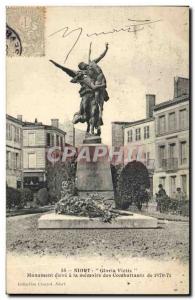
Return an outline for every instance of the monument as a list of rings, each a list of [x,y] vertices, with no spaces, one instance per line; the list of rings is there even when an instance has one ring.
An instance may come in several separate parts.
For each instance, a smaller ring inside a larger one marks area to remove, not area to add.
[[[91,45],[90,43],[89,59],[89,63],[81,62],[78,65],[79,70],[75,71],[67,68],[59,64],[52,60],[49,61],[72,78],[70,82],[81,86],[79,93],[81,99],[79,111],[74,114],[72,124],[83,123],[87,123],[86,136],[82,144],[78,150],[80,157],[77,161],[77,167],[75,183],[78,193],[75,197],[67,188],[65,198],[59,201],[56,207],[57,214],[53,214],[43,215],[39,220],[39,229],[50,228],[121,228],[150,227],[154,228],[157,227],[157,219],[144,216],[125,211],[120,211],[115,209],[114,193],[110,163],[108,159],[107,155],[100,155],[101,151],[108,154],[107,145],[102,144],[101,137],[101,127],[103,124],[103,116],[104,102],[108,102],[109,98],[107,91],[106,79],[101,68],[98,64],[104,57],[108,50],[108,44],[106,43],[105,50],[98,58],[91,60],[90,56],[91,52]],[[82,155],[85,151],[88,159]]]
[[[106,43],[105,49],[101,55],[98,58],[91,60],[89,55],[89,63],[81,62],[78,65],[79,71],[74,71],[58,64],[52,60],[49,61],[59,68],[71,77],[71,83],[76,83],[81,85],[79,92],[81,99],[80,107],[79,111],[74,114],[73,120],[73,124],[82,123],[87,123],[86,136],[82,144],[79,148],[79,152],[83,150],[87,145],[90,155],[90,162],[80,159],[77,163],[77,182],[76,182],[78,191],[81,196],[86,196],[87,193],[96,192],[106,200],[112,200],[114,204],[114,194],[110,164],[106,156],[102,157],[95,161],[92,158],[96,150],[105,148],[108,146],[101,144],[101,127],[103,124],[103,114],[104,102],[108,101],[109,97],[106,88],[106,79],[101,69],[98,64],[104,57],[108,50],[108,44]],[[90,54],[91,52],[91,43],[90,45]]]

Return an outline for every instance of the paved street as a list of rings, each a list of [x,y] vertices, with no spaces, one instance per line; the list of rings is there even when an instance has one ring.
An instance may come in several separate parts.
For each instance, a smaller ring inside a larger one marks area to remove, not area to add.
[[[7,218],[7,250],[10,252],[41,255],[50,254],[56,255],[61,254],[65,256],[86,255],[90,255],[114,257],[119,255],[131,257],[135,257],[139,256],[165,260],[173,260],[178,259],[185,263],[188,259],[189,254],[188,245],[188,240],[189,236],[188,232],[189,222],[168,222],[159,225],[160,227],[156,229],[115,229],[107,230],[103,229],[99,230],[50,230],[39,230],[37,227],[37,221],[41,214],[20,216]]]

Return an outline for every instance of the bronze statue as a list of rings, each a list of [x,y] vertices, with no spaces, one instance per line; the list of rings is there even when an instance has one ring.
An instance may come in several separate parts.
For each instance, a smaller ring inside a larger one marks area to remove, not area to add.
[[[91,60],[89,59],[89,64],[82,62],[78,64],[79,70],[77,71],[72,70],[60,65],[52,60],[49,61],[62,70],[66,73],[72,78],[70,83],[79,83],[81,86],[79,93],[81,98],[80,109],[73,117],[73,123],[75,124],[79,122],[83,123],[86,122],[87,124],[87,133],[94,134],[94,130],[97,129],[96,135],[101,135],[101,127],[103,124],[102,116],[103,110],[104,101],[108,101],[109,97],[106,88],[106,79],[101,69],[97,63],[106,55],[108,48],[108,44],[106,44],[106,49],[97,59]]]

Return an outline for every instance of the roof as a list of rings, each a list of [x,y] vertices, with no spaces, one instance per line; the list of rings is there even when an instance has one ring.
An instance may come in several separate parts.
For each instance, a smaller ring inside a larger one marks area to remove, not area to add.
[[[59,128],[49,125],[44,125],[43,123],[39,122],[35,123],[27,122],[23,122],[23,128],[26,129],[34,129],[34,128],[36,129],[43,128],[47,130],[53,130],[57,131],[62,134],[65,135],[66,135],[66,132]]]
[[[65,135],[66,135],[66,132],[59,128],[49,125],[45,125],[41,122],[34,122],[22,121],[10,115],[6,114],[6,118],[9,120],[19,124],[25,129],[27,129],[31,127],[31,129],[35,128],[39,129],[37,128],[43,128],[49,130],[53,130],[57,131],[62,134]]]
[[[130,124],[125,126],[124,128],[126,128],[136,125],[144,123],[149,122],[154,120],[154,117],[149,117],[151,118],[147,118],[135,121],[130,123]]]
[[[111,123],[111,124],[122,125],[127,125],[132,123],[133,122],[128,122],[118,121],[114,121],[112,122]]]
[[[11,121],[12,121],[21,125],[23,125],[23,121],[19,120],[19,119],[7,114],[6,113],[6,118]]]
[[[174,98],[171,100],[165,101],[160,103],[156,105],[155,104],[154,111],[155,111],[171,106],[176,105],[176,104],[184,102],[188,100],[189,102],[189,95],[182,95],[182,96],[175,98]]]
[[[46,129],[55,130],[59,132],[64,135],[66,135],[66,132],[59,128],[49,125],[44,125],[44,126]]]

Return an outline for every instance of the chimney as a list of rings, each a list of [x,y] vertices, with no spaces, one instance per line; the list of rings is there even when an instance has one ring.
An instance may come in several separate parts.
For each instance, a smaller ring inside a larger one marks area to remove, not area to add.
[[[185,95],[189,95],[189,79],[187,78],[178,77],[174,77],[174,98],[181,97],[179,96]]]
[[[51,126],[54,127],[59,128],[59,119],[51,119]]]
[[[146,118],[147,118],[153,117],[153,111],[155,104],[155,97],[157,97],[153,94],[146,94]]]
[[[21,115],[17,115],[17,119],[21,121],[22,121],[22,117],[24,116]]]

